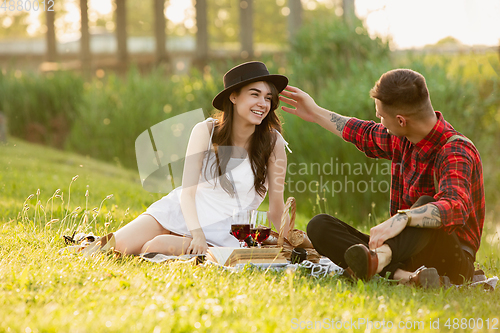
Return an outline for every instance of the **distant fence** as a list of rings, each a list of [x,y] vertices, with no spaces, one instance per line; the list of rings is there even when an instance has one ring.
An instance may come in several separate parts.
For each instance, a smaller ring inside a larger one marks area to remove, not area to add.
[[[28,55],[45,55],[47,50],[47,43],[43,37],[38,39],[12,40],[0,41],[0,56]],[[91,35],[90,42],[90,49],[93,54],[116,54],[117,50],[117,43],[115,35],[111,33],[97,34]],[[146,36],[142,37],[127,37],[127,50],[131,53],[155,53],[156,43],[155,37],[151,36]],[[188,36],[186,37],[171,37],[166,42],[166,49],[175,52],[195,52],[196,48],[196,41],[194,37]],[[63,54],[71,53],[76,55],[80,53],[80,38],[68,41],[57,43],[57,49],[58,53]]]
[[[430,47],[410,49],[396,50],[393,52],[403,54],[409,53],[420,54],[440,54],[473,53],[482,54],[492,52],[499,52],[500,56],[500,47],[495,46],[473,45],[475,46],[461,45],[449,45],[451,46]]]

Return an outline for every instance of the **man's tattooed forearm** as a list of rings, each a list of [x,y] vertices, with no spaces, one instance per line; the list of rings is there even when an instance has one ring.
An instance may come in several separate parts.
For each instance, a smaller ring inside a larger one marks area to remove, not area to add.
[[[438,207],[434,205],[431,205],[431,215],[435,218],[440,219],[438,220],[442,219],[440,217],[440,212]]]
[[[436,206],[431,204],[427,204],[427,205],[420,207],[411,210],[412,214],[416,217],[416,223],[412,226],[419,228],[438,228],[442,224],[441,221],[439,210]],[[418,217],[414,215],[421,215]]]
[[[424,213],[428,210],[428,206],[426,205],[419,207],[411,210],[412,214],[420,214]]]
[[[348,118],[341,116],[338,115],[334,113],[331,114],[331,119],[330,121],[336,124],[336,127],[337,131],[342,132],[347,122]]]
[[[440,226],[441,225],[441,221],[435,218],[431,218],[425,217],[422,219],[423,227],[426,228],[436,228]]]
[[[392,221],[391,226],[389,227],[393,227],[394,223],[394,222],[402,220],[406,219],[405,218],[405,217],[401,215],[396,215]]]

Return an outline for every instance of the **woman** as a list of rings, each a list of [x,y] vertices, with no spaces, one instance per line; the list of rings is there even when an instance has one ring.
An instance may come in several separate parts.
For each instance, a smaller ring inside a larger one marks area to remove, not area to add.
[[[237,247],[239,243],[230,233],[233,211],[238,210],[250,210],[258,208],[265,196],[269,191],[269,218],[278,230],[284,205],[283,197],[286,163],[285,142],[281,135],[281,124],[275,112],[279,102],[278,94],[287,86],[288,79],[281,75],[271,75],[264,64],[260,62],[248,62],[233,68],[224,75],[224,89],[213,100],[213,106],[221,112],[214,119],[210,118],[196,125],[193,129],[188,144],[183,175],[183,185],[153,204],[141,215],[115,233],[116,245],[115,249],[123,253],[134,254],[149,252],[157,252],[170,255],[191,254],[205,254],[209,246],[226,246]]]

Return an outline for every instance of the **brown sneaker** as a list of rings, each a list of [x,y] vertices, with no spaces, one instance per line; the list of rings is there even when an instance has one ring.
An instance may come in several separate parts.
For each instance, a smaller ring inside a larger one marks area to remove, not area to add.
[[[442,287],[446,288],[450,287],[450,279],[446,276],[440,276],[435,268],[427,268],[423,266],[418,269],[411,275],[409,279],[409,283],[411,283],[421,287],[425,289],[436,289]]]
[[[347,249],[344,255],[344,258],[349,267],[346,270],[349,274],[355,278],[358,278],[366,281],[371,279],[376,273],[378,266],[378,258],[375,252],[368,249],[369,248],[362,244],[356,244]]]

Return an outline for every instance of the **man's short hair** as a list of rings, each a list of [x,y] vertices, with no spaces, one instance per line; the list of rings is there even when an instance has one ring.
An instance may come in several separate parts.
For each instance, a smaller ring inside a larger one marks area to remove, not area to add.
[[[387,107],[389,112],[393,113],[397,112],[403,115],[420,117],[425,116],[432,111],[432,106],[430,102],[429,93],[426,84],[425,78],[418,72],[408,69],[394,69],[383,74],[370,91],[370,96],[381,101],[383,105]]]

